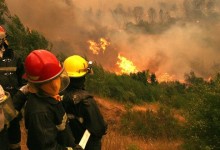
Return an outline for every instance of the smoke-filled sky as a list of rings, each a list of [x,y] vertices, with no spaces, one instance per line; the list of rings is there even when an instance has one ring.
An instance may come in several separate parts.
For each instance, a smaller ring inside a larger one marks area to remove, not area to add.
[[[117,67],[116,63],[118,59],[117,57],[119,53],[123,56],[132,61],[139,71],[148,69],[152,72],[159,76],[162,74],[167,73],[177,79],[183,79],[185,73],[193,71],[199,76],[206,78],[214,74],[220,70],[220,21],[215,21],[214,25],[196,20],[190,23],[186,22],[182,23],[177,23],[161,34],[153,34],[129,33],[124,31],[122,25],[125,18],[114,18],[111,12],[120,4],[126,10],[132,9],[136,6],[142,6],[144,9],[144,19],[148,19],[147,11],[151,6],[157,10],[162,8],[170,11],[170,15],[176,18],[182,16],[183,18],[183,0],[100,0],[44,0],[36,0],[32,1],[28,0],[5,0],[11,13],[17,15],[21,20],[24,25],[43,34],[47,39],[53,43],[53,50],[57,52],[61,52],[66,55],[79,54],[85,56],[89,59],[99,63],[108,70],[113,71],[117,71]],[[108,39],[111,44],[104,53],[97,55],[92,54],[89,50],[88,40],[98,41],[102,37]],[[215,10],[218,11],[220,7],[220,2],[217,2]],[[98,9],[102,13],[98,17]]]

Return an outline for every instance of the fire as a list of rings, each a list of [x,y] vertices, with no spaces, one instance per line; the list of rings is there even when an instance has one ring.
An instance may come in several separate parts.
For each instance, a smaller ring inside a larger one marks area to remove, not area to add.
[[[138,71],[137,67],[135,66],[131,60],[129,60],[125,57],[119,54],[118,55],[118,59],[116,63],[118,66],[120,70],[121,71],[115,71],[115,73],[119,75],[122,74],[128,74],[128,75],[132,73],[137,73]],[[100,38],[97,42],[93,40],[90,40],[88,41],[89,45],[89,49],[93,54],[98,55],[99,55],[101,51],[104,54],[105,51],[110,44],[110,43],[107,39],[103,38]],[[157,76],[157,80],[159,83],[164,82],[168,82],[173,81],[175,80],[175,76],[167,73],[157,73],[156,71]]]
[[[109,43],[106,39],[102,38],[100,38],[100,45],[104,52],[106,48],[108,45],[110,45],[110,41]]]
[[[89,40],[88,43],[90,44],[89,48],[93,53],[94,54],[98,55],[100,50],[99,46],[95,41],[91,40]]]
[[[89,50],[91,50],[93,54],[98,55],[100,52],[101,51],[104,53],[108,45],[109,47],[110,43],[111,42],[109,42],[105,39],[104,38],[100,38],[98,43],[92,40],[89,40],[88,42],[90,46],[89,45]]]
[[[165,74],[161,74],[158,78],[158,82],[165,82],[174,81],[174,76],[172,75],[167,74],[169,73],[163,73]]]
[[[118,57],[119,61],[118,59],[117,64],[121,70],[122,75],[123,74],[127,74],[139,72],[138,71],[136,67],[133,63],[133,62],[124,57],[119,54]]]
[[[210,76],[206,79],[204,79],[208,82],[211,82],[213,80],[212,76]]]

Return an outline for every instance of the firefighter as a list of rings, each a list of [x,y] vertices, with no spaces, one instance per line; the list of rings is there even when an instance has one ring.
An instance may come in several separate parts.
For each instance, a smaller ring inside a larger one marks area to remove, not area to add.
[[[86,145],[85,150],[101,150],[101,142],[102,136],[106,134],[107,125],[103,117],[93,96],[85,90],[85,85],[86,75],[92,72],[92,68],[91,67],[92,63],[87,61],[82,57],[78,55],[73,55],[64,60],[64,67],[67,73],[70,78],[70,83],[66,90],[63,93],[63,105],[69,119],[70,127],[76,140],[76,143],[79,143],[85,131],[88,130],[90,135],[88,142]]]
[[[0,58],[4,57],[3,56],[3,53],[7,50],[8,46],[8,43],[6,39],[6,33],[5,29],[1,26],[0,27]]]
[[[9,44],[6,38],[6,33],[5,29],[1,26],[0,27],[0,69],[1,83],[4,89],[11,93],[12,98],[13,96],[17,91],[17,90],[21,85],[22,87],[22,79],[21,74],[25,73],[24,72],[24,69],[22,63],[22,59],[16,54],[15,54],[13,50],[9,48]]]
[[[7,130],[9,126],[10,121],[14,119],[15,118],[17,114],[16,115],[16,110],[14,108],[11,97],[9,92],[4,91],[3,87],[0,84],[0,149],[3,150],[8,150],[9,148],[9,144]]]
[[[16,79],[15,73],[16,71],[16,57],[15,59],[13,50],[8,48],[8,43],[6,39],[6,32],[2,26],[0,26],[0,69],[1,83],[4,89],[10,92],[12,96],[15,92],[15,90],[17,86],[17,81],[13,79]]]
[[[24,110],[25,126],[27,130],[27,146],[29,150],[52,150],[81,149],[81,147],[73,142],[75,141],[67,122],[67,116],[63,107],[62,103],[60,102],[61,98],[58,93],[66,88],[69,83],[69,78],[64,69],[59,62],[55,56],[50,52],[46,50],[34,50],[26,57],[24,65],[25,65],[25,74],[24,76],[28,81],[29,88],[31,92],[28,92],[26,104]]]
[[[22,86],[22,79],[21,74],[25,73],[24,72],[22,61],[22,60],[19,56],[15,54],[13,50],[9,48],[9,44],[6,37],[6,31],[1,25],[0,27],[0,82],[3,88],[10,93],[10,94],[13,99],[14,94],[16,93],[18,88]],[[21,118],[21,114],[19,114],[16,118],[12,120],[8,129],[7,129],[10,146],[10,149],[15,150],[20,150],[20,143],[21,137],[20,126],[19,122]]]

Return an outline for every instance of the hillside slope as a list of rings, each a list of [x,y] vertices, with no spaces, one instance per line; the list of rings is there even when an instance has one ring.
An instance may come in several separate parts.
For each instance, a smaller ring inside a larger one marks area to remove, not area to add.
[[[104,136],[103,141],[103,150],[155,150],[177,150],[179,146],[181,143],[181,141],[177,141],[157,140],[158,141],[149,140],[147,141],[138,137],[135,137],[131,135],[123,135],[119,132],[120,130],[120,125],[119,127],[120,122],[120,118],[122,114],[126,112],[125,106],[124,105],[117,102],[97,97],[96,96],[96,100],[99,105],[100,109],[108,123],[109,127],[107,135]],[[158,108],[158,104],[146,104],[142,106],[134,106],[133,105],[132,110],[137,111],[146,111],[147,109],[156,112]]]
[[[138,137],[136,137],[129,135],[123,135],[119,132],[120,128],[119,123],[120,125],[120,118],[122,114],[126,112],[124,105],[114,101],[102,98],[96,96],[95,98],[105,119],[109,125],[107,134],[103,137],[103,141],[102,150],[177,150],[181,142],[180,141],[176,141],[158,140],[157,141],[149,140],[147,141]],[[156,112],[158,108],[158,104],[147,104],[143,106],[134,106],[132,109],[136,111],[144,111],[147,109],[149,109]],[[22,150],[27,150],[26,143],[26,133],[24,127],[24,123],[22,119],[21,123],[22,133],[22,140],[21,144],[22,146]]]

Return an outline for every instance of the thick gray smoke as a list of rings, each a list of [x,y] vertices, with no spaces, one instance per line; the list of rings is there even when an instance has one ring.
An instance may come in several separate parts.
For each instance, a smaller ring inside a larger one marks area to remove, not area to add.
[[[139,71],[149,69],[159,75],[167,73],[177,79],[183,79],[184,74],[193,71],[199,76],[206,78],[214,74],[220,70],[220,21],[216,22],[210,26],[208,23],[197,20],[186,23],[177,23],[167,30],[159,34],[147,34],[124,32],[124,22],[135,22],[134,18],[117,15],[112,13],[118,7],[122,8],[127,11],[132,10],[135,6],[140,6],[144,8],[143,19],[149,20],[147,12],[151,7],[156,9],[157,11],[161,8],[170,12],[169,16],[177,18],[184,15],[183,6],[183,0],[138,0],[134,1],[122,0],[93,0],[87,1],[83,0],[79,1],[75,0],[36,0],[32,1],[28,0],[5,0],[12,14],[16,14],[27,27],[38,31],[54,44],[53,50],[57,52],[62,52],[68,55],[79,54],[84,56],[99,63],[105,68],[111,71],[116,71],[117,66],[116,63],[118,59],[117,57],[119,53],[123,56],[132,61]],[[105,52],[95,56],[89,49],[88,40],[98,41],[102,37],[108,39],[111,44],[107,48]],[[218,0],[214,10],[218,12],[220,5]]]

